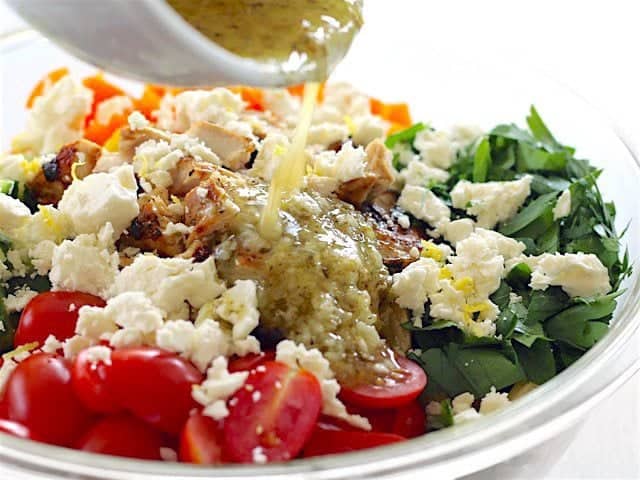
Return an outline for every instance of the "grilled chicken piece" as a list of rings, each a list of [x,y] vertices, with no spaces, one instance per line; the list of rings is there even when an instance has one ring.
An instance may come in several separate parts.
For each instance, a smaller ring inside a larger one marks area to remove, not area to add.
[[[139,215],[133,220],[126,233],[122,235],[118,243],[120,248],[135,247],[145,251],[155,252],[161,256],[173,257],[182,254],[186,248],[186,235],[176,234],[167,235],[163,232],[169,223],[181,223],[183,219],[168,208],[168,203],[165,195],[155,193],[141,195],[138,201],[140,209]]]
[[[336,192],[339,198],[359,208],[368,200],[370,200],[388,189],[394,180],[394,175],[391,161],[392,157],[392,153],[384,144],[381,140],[377,139],[369,143],[366,149],[367,160],[367,164],[364,176],[350,180],[341,184]]]
[[[186,134],[190,136],[197,137],[219,157],[222,165],[235,171],[244,168],[249,163],[252,153],[255,149],[254,143],[248,138],[226,129],[210,122],[200,121],[192,124]]]
[[[398,195],[394,192],[389,191],[380,195],[369,204],[362,208],[363,213],[372,226],[376,234],[378,242],[378,248],[385,264],[391,273],[396,273],[417,259],[410,254],[413,247],[417,248],[420,252],[422,248],[421,240],[426,238],[425,234],[414,228],[403,229],[396,221],[392,213],[392,209]]]
[[[64,190],[72,183],[74,172],[77,179],[81,179],[89,175],[93,170],[101,155],[102,150],[99,145],[85,139],[82,139],[62,147],[54,159],[44,164],[41,171],[37,175],[28,185],[31,191],[35,193],[38,204],[57,204],[62,197]]]
[[[169,193],[180,197],[184,196],[210,177],[214,171],[214,167],[210,164],[203,162],[199,162],[189,156],[184,156],[178,163],[175,168],[171,170],[172,184],[169,188]]]
[[[132,163],[136,148],[141,144],[148,140],[165,141],[169,143],[171,139],[168,133],[153,127],[145,127],[134,130],[128,127],[123,127],[120,132],[119,152],[124,161],[128,163]]]
[[[233,218],[238,214],[239,208],[228,196],[216,177],[217,173],[213,172],[210,177],[188,192],[184,198],[185,210],[185,224],[194,228],[188,239],[188,244],[198,241],[202,241],[216,232],[223,230],[228,227]]]

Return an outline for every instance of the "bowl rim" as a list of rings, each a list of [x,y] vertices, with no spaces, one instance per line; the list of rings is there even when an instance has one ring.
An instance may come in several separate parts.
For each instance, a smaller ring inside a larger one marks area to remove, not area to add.
[[[640,273],[637,268],[626,283],[627,288],[615,313],[615,318],[608,334],[571,367],[500,412],[465,425],[428,434],[402,443],[363,451],[261,466],[226,466],[202,467],[184,464],[153,462],[92,454],[11,437],[0,433],[0,461],[30,473],[66,477],[70,475],[87,480],[122,479],[142,480],[210,478],[225,479],[249,478],[256,479],[304,478],[322,480],[340,478],[371,478],[419,469],[429,469],[444,476],[468,474],[512,457],[538,444],[577,421],[581,415],[620,386],[634,374],[640,364],[618,365],[610,361],[616,359],[640,328]],[[575,97],[604,123],[626,152],[635,176],[640,178],[640,158],[608,118],[588,101],[554,78],[554,83],[567,93]],[[27,29],[0,37],[0,54],[7,49],[44,39],[35,32]],[[551,404],[558,412],[547,412]],[[609,373],[599,376],[606,368]],[[514,448],[505,448],[505,442]]]

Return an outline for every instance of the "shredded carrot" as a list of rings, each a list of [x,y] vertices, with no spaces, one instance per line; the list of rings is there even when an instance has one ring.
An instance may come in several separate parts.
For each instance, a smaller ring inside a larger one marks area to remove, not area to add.
[[[115,96],[125,95],[125,92],[119,87],[107,81],[104,77],[103,73],[100,72],[92,76],[84,78],[82,82],[84,86],[90,89],[94,92],[94,106],[105,100]]]
[[[159,109],[162,96],[164,96],[164,92],[160,93],[161,90],[155,86],[151,85],[145,85],[143,93],[140,98],[133,101],[135,109],[141,112],[148,120],[154,120],[153,116],[153,112]]]
[[[412,121],[408,105],[405,103],[385,103],[375,98],[370,98],[370,105],[371,113],[379,116],[388,121],[392,124],[391,130],[395,131],[403,129],[411,126]]]
[[[226,87],[231,91],[235,93],[240,95],[244,101],[248,104],[248,108],[253,110],[264,111],[264,93],[262,89],[254,87],[238,85],[236,86],[232,86]]]
[[[304,89],[305,85],[303,84],[296,85],[287,87],[287,89],[291,95],[302,97],[304,93]],[[322,103],[324,100],[324,92],[325,84],[326,83],[322,82],[318,91],[317,99],[318,103]]]
[[[102,72],[98,72],[97,74],[87,77],[82,80],[83,85],[93,91],[94,97],[91,112],[85,119],[85,124],[89,125],[94,117],[99,104],[104,101],[115,96],[127,95],[120,87],[119,87],[107,81]]]
[[[40,96],[49,88],[59,80],[70,73],[67,67],[63,67],[54,70],[50,72],[43,78],[37,83],[31,92],[26,103],[26,107],[29,109],[32,108],[36,98]]]
[[[99,124],[95,118],[89,123],[85,130],[84,137],[100,145],[104,145],[114,134],[114,132],[127,124],[128,112],[121,114],[113,115],[107,125]]]

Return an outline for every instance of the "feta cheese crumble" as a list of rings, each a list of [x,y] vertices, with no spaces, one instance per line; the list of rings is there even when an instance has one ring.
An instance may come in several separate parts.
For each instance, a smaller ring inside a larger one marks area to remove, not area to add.
[[[527,175],[518,180],[501,182],[471,183],[465,180],[458,182],[451,192],[452,205],[456,208],[465,210],[468,214],[476,216],[478,226],[490,229],[500,222],[506,221],[513,218],[530,194],[531,176]]]
[[[522,260],[530,266],[532,270],[530,287],[535,290],[545,290],[550,286],[560,286],[570,297],[589,297],[607,294],[611,289],[607,269],[596,255],[582,253],[552,254],[546,253],[536,257],[529,257]]]
[[[229,373],[227,359],[224,357],[218,357],[213,362],[207,373],[207,377],[201,385],[194,385],[192,389],[192,396],[195,401],[204,406],[203,414],[211,417],[216,420],[221,420],[229,415],[229,411],[226,404],[227,399],[243,386],[250,372],[241,372]]]
[[[30,209],[19,200],[5,194],[0,194],[0,224],[4,230],[8,233],[25,225],[28,221],[31,215]]]
[[[129,165],[124,165],[116,168],[109,173],[94,173],[81,180],[75,180],[65,191],[59,203],[59,210],[70,218],[75,232],[85,234],[96,233],[107,223],[112,224],[114,238],[118,238],[139,212],[137,197],[137,185],[133,168]]]
[[[136,256],[133,262],[118,273],[114,280],[108,296],[112,297],[125,292],[142,292],[159,308],[163,311],[167,319],[182,319],[189,318],[189,306],[198,309],[219,296],[225,291],[225,285],[218,279],[214,259],[211,257],[200,263],[195,263],[191,260],[179,258],[161,258],[151,254],[144,254]]]
[[[427,188],[411,185],[407,185],[403,190],[397,202],[398,206],[415,217],[426,222],[437,230],[443,228],[449,223],[450,217],[450,210],[443,201]]]
[[[112,285],[118,273],[119,258],[113,243],[113,228],[109,222],[96,234],[86,234],[78,235],[74,240],[66,240],[54,248],[51,263],[52,267],[49,276],[53,290],[79,291],[93,294],[104,298]]]
[[[569,189],[565,189],[559,197],[553,209],[554,220],[557,220],[566,217],[570,214],[571,210],[571,193]]]
[[[12,143],[12,150],[16,152],[28,151],[37,154],[54,152],[58,150],[64,145],[82,138],[85,117],[90,113],[93,100],[93,92],[68,74],[55,83],[40,96],[35,99],[33,106],[28,113],[24,132],[16,136]]]

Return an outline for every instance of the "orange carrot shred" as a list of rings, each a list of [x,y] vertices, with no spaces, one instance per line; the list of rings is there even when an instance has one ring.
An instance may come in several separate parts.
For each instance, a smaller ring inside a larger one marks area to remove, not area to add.
[[[128,117],[128,113],[126,112],[121,114],[113,115],[107,125],[99,124],[95,118],[89,123],[85,130],[84,137],[102,146],[107,140],[109,140],[116,130],[126,125]]]

